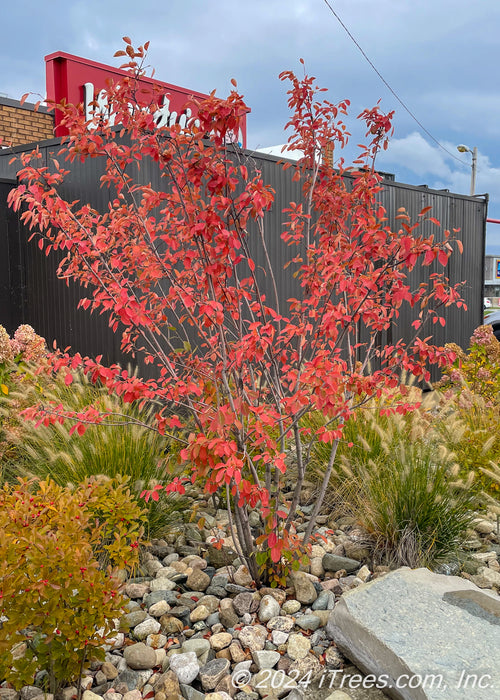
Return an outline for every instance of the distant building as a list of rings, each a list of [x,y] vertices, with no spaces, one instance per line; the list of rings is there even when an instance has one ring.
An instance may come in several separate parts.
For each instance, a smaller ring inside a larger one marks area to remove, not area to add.
[[[46,107],[40,106],[37,110],[34,104],[25,103],[21,105],[19,101],[4,97],[0,97],[0,135],[2,147],[17,146],[53,138],[54,134],[54,118],[53,113],[49,113]]]
[[[485,255],[485,262],[484,287],[484,296],[491,299],[497,305],[500,298],[500,256]]]
[[[256,152],[261,153],[279,158],[283,158],[293,160],[298,160],[303,157],[303,153],[300,149],[286,150],[288,144],[282,144],[278,145],[265,147],[260,147],[256,149]]]
[[[296,161],[300,160],[304,154],[300,149],[288,149],[288,144],[281,144],[279,145],[264,147],[260,147],[255,150],[256,153],[260,153],[278,158]],[[323,151],[321,155],[321,160],[331,167],[334,167],[333,156],[333,144],[328,144]],[[377,170],[377,172],[385,181],[395,181],[395,176],[393,173],[389,173]]]
[[[114,67],[62,52],[55,52],[45,57],[46,69],[46,91],[49,104],[58,104],[64,100],[68,104],[81,105],[86,118],[91,119],[97,111],[109,118],[106,89],[111,82],[118,83],[128,73]],[[23,103],[4,97],[0,97],[0,147],[14,147],[42,141],[65,135],[68,131],[61,122],[63,115],[60,110],[50,111],[44,105],[36,108],[34,104]],[[151,99],[159,104],[154,118],[157,126],[173,126],[176,122],[183,127],[191,118],[196,119],[196,107],[190,100],[203,100],[209,95],[144,76],[140,80],[139,100],[147,105]],[[239,133],[225,136],[246,148],[246,114],[241,117]]]

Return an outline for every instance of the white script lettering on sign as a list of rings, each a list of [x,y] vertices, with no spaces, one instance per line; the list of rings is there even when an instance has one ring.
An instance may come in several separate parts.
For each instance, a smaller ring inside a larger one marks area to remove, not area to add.
[[[84,111],[86,120],[91,121],[96,115],[100,116],[108,122],[111,127],[115,124],[115,115],[109,112],[107,94],[106,90],[101,90],[96,97],[93,83],[89,82],[84,84]],[[170,98],[165,93],[161,106],[154,112],[154,118],[157,128],[170,127],[177,123],[183,130],[194,119],[194,125],[199,126],[199,120],[194,117],[190,108],[183,110],[180,114],[175,111],[170,110]],[[243,143],[243,135],[241,127],[237,136],[231,132],[227,134],[225,139],[226,143],[236,143],[241,147]],[[97,128],[97,124],[93,124],[88,128]],[[132,104],[129,108],[133,109]]]
[[[115,115],[109,112],[107,96],[106,90],[101,90],[96,97],[93,83],[88,82],[84,84],[84,106],[85,118],[89,121],[98,115],[107,120],[112,127],[115,121]],[[154,115],[154,119],[158,128],[172,126],[177,123],[184,129],[193,116],[191,109],[188,108],[179,114],[170,110],[170,100],[167,95],[163,95],[163,102]],[[195,118],[194,124],[199,127],[199,121]],[[96,128],[94,124],[91,128]]]

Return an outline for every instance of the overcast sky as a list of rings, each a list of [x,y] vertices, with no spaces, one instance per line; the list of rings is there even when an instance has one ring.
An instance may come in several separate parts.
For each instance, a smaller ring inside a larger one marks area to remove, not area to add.
[[[234,77],[252,111],[248,119],[248,147],[257,148],[285,142],[283,127],[287,119],[286,88],[277,78],[281,70],[301,70],[299,59],[304,58],[307,71],[329,90],[329,100],[351,99],[353,119],[363,108],[373,106],[380,98],[383,111],[396,110],[395,131],[391,146],[378,163],[379,168],[394,173],[398,181],[469,194],[471,155],[457,153],[457,143],[479,148],[476,193],[490,193],[489,217],[500,219],[500,95],[498,74],[500,62],[500,0],[330,0],[330,3],[388,83],[427,130],[448,152],[431,139],[401,106],[360,53],[323,0],[99,0],[53,0],[47,2],[21,0],[1,4],[2,29],[0,93],[18,100],[24,92],[45,93],[44,55],[60,50],[112,65],[118,65],[112,54],[121,47],[121,37],[128,34],[136,46],[150,39],[149,61],[159,79],[205,93],[215,89],[220,96],[227,95]],[[488,225],[487,252],[500,255],[500,225]],[[351,123],[355,144],[362,138]]]

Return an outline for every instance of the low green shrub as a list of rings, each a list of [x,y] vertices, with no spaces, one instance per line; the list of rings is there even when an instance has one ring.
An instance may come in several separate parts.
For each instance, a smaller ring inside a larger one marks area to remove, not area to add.
[[[20,480],[17,485],[5,484],[0,492],[0,585],[2,624],[0,630],[0,679],[11,683],[16,689],[32,684],[38,671],[46,671],[48,682],[46,690],[54,694],[65,684],[78,679],[89,659],[104,659],[103,643],[115,634],[115,621],[123,611],[124,601],[120,594],[120,580],[115,570],[138,564],[138,548],[142,538],[141,509],[133,500],[125,481],[100,479],[88,480],[76,488],[62,487],[52,481]],[[107,570],[98,562],[104,559],[108,562]]]

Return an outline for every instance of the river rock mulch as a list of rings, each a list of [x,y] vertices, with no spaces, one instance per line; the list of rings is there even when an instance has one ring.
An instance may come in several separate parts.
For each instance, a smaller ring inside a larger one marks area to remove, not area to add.
[[[104,663],[93,662],[83,679],[83,700],[243,700],[258,700],[266,697],[299,700],[304,697],[337,700],[384,697],[379,691],[338,690],[339,683],[348,663],[328,637],[325,628],[330,612],[345,591],[386,573],[387,567],[374,567],[373,572],[367,565],[370,553],[367,536],[348,518],[334,524],[327,516],[320,516],[318,534],[307,569],[291,574],[289,588],[255,588],[247,568],[237,559],[228,530],[227,511],[207,508],[205,512],[197,512],[204,520],[204,529],[187,524],[179,535],[170,535],[164,540],[154,540],[143,554],[140,575],[125,581],[126,611],[114,638],[109,640]],[[500,591],[500,538],[495,514],[479,515],[470,531],[462,574],[482,588]],[[4,683],[0,686],[0,700],[31,700],[41,694],[40,688],[28,686],[17,693]],[[307,521],[307,505],[298,516],[297,529],[302,531]],[[74,686],[63,690],[62,700],[72,700],[78,691]],[[452,560],[444,565],[442,573],[455,574],[458,564]],[[215,532],[222,537],[223,549],[213,547]],[[256,511],[252,515],[256,526],[259,516]]]

